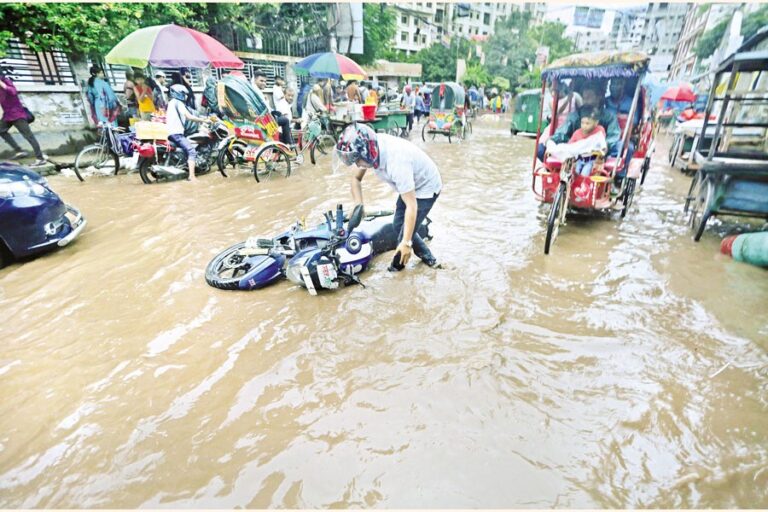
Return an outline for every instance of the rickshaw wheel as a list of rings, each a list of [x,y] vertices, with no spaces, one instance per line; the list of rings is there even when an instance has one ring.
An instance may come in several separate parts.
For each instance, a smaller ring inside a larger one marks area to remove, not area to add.
[[[425,143],[426,141],[426,133],[428,125],[429,124],[425,124],[422,129],[422,139]]]
[[[703,234],[706,224],[712,213],[711,208],[714,195],[714,184],[711,179],[705,179],[699,188],[698,193],[691,207],[690,222],[690,226],[694,232],[693,241],[698,242]]]
[[[702,181],[701,175],[701,171],[697,171],[692,179],[685,202],[683,212],[683,213],[688,215],[691,203],[698,195],[699,191]]]
[[[636,185],[636,178],[628,178],[624,194],[623,203],[623,207],[620,214],[621,218],[625,217],[633,201]]]
[[[560,183],[550,210],[547,222],[547,229],[544,250],[545,255],[548,255],[553,244],[558,234],[561,220],[567,198],[567,189],[565,183]]]
[[[289,177],[291,173],[291,159],[289,155],[280,148],[275,146],[269,146],[265,145],[257,154],[255,158],[254,169],[255,174],[268,180],[275,176]]]

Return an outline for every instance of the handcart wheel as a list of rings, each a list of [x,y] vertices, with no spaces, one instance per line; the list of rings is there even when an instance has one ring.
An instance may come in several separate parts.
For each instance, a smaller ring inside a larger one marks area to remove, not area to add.
[[[566,207],[567,193],[566,183],[560,183],[551,207],[547,222],[547,229],[544,250],[544,254],[549,254],[551,248],[558,234],[561,221]]]
[[[625,217],[632,203],[635,191],[636,185],[636,178],[628,178],[624,194],[623,203],[623,207],[621,211],[621,218]]]
[[[688,214],[692,202],[698,195],[700,186],[703,182],[702,177],[702,172],[698,170],[692,179],[685,202],[683,212],[684,214]]]
[[[706,227],[706,223],[711,216],[714,196],[714,184],[712,178],[705,178],[701,186],[696,197],[691,206],[690,225],[694,232],[693,239],[696,243],[699,241]]]

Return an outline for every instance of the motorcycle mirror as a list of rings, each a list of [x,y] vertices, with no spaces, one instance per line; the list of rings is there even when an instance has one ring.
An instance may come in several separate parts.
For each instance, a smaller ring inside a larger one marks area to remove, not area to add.
[[[364,211],[363,204],[357,204],[354,208],[353,212],[350,216],[347,228],[347,234],[351,233],[353,229],[359,226],[363,219]]]

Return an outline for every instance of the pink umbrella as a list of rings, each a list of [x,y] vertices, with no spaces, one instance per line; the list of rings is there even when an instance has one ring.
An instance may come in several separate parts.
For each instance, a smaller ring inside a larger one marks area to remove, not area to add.
[[[149,64],[160,67],[192,67],[203,68],[209,65],[216,68],[244,68],[244,63],[229,50],[213,38],[195,30],[171,24],[146,27],[135,31],[124,38],[105,56],[105,61],[110,64],[118,64],[142,68]]]
[[[672,87],[665,91],[660,99],[684,102],[694,102],[696,99],[696,95],[689,84],[681,84],[681,85]]]

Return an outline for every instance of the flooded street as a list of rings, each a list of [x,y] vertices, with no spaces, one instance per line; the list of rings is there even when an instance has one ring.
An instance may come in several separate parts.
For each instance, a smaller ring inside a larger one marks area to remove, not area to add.
[[[137,174],[79,182],[73,177],[50,177],[52,188],[86,215],[89,224],[78,241],[62,250],[0,271],[0,394],[0,505],[7,508],[276,507],[753,508],[768,507],[768,285],[765,271],[719,255],[720,231],[709,228],[699,244],[692,242],[681,208],[691,179],[666,166],[667,140],[661,139],[646,182],[627,217],[569,218],[549,256],[543,254],[546,212],[530,192],[533,140],[509,135],[509,122],[488,117],[477,122],[470,143],[412,140],[430,154],[442,172],[445,187],[432,213],[433,251],[445,268],[437,271],[415,262],[398,275],[386,271],[391,255],[380,256],[362,277],[364,285],[314,297],[286,281],[256,292],[226,292],[207,286],[203,276],[208,261],[224,248],[255,235],[270,236],[304,215],[312,223],[340,202],[351,208],[348,174],[331,172],[330,159],[296,168],[289,179],[258,183],[244,172],[225,179],[213,172],[196,184],[180,182],[146,186]],[[395,193],[369,173],[363,182],[367,209],[393,209]]]

